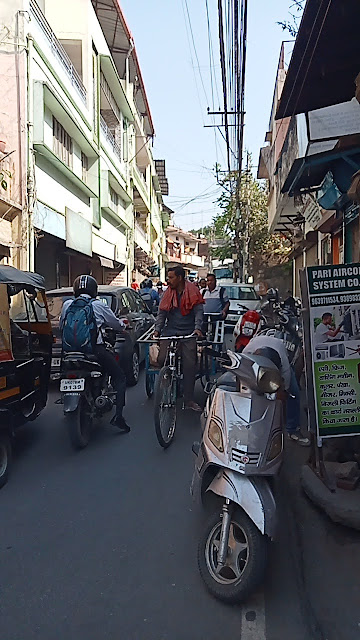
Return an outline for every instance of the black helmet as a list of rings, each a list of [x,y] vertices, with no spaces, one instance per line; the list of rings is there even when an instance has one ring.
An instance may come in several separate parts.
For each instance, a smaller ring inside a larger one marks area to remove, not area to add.
[[[144,288],[148,288],[152,289],[153,288],[153,284],[151,279],[146,279],[143,284]]]
[[[86,294],[94,298],[97,296],[98,290],[98,286],[97,282],[95,278],[89,275],[79,275],[75,280],[73,284],[74,293],[76,298],[82,294]]]

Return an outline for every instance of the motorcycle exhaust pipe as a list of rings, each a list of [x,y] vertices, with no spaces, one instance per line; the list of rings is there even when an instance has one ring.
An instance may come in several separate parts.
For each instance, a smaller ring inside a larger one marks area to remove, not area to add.
[[[112,399],[107,396],[103,395],[99,396],[95,399],[95,407],[100,410],[102,411],[106,411],[111,410],[111,409],[113,405]]]

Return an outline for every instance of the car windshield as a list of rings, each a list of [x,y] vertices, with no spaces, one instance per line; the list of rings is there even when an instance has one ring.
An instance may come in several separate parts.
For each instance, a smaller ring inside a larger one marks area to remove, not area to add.
[[[231,286],[226,285],[226,291],[228,296],[230,300],[257,300],[258,297],[253,287],[247,286],[246,285],[242,286]]]
[[[63,305],[66,300],[73,299],[73,295],[69,294],[57,295],[53,295],[47,294],[47,298],[50,321],[55,323],[59,322],[60,317]],[[104,304],[105,304],[114,310],[116,309],[116,300],[113,295],[109,294],[100,293],[97,298]]]

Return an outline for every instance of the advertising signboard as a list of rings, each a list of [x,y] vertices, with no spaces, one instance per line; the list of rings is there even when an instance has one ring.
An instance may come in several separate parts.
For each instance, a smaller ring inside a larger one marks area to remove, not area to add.
[[[306,267],[309,316],[309,327],[315,406],[318,436],[319,438],[360,434],[360,264]]]

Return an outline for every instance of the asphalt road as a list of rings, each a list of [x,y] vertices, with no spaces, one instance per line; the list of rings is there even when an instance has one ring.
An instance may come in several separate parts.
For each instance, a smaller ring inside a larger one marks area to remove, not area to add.
[[[1,526],[0,531],[0,640],[214,640],[221,638],[249,640],[307,640],[312,637],[311,619],[302,583],[297,540],[289,513],[288,495],[280,485],[278,493],[280,526],[277,540],[271,547],[268,573],[264,588],[243,606],[226,606],[213,599],[204,588],[196,565],[196,548],[202,514],[194,507],[189,492],[193,465],[192,442],[199,437],[198,415],[182,412],[174,444],[164,452],[156,441],[152,418],[152,403],[145,396],[143,375],[138,386],[128,390],[126,414],[132,429],[130,434],[120,434],[109,425],[97,431],[87,449],[79,453],[73,452],[64,429],[61,406],[54,404],[57,395],[52,392],[47,408],[37,420],[25,428],[18,440],[12,474],[8,484],[0,493]]]

